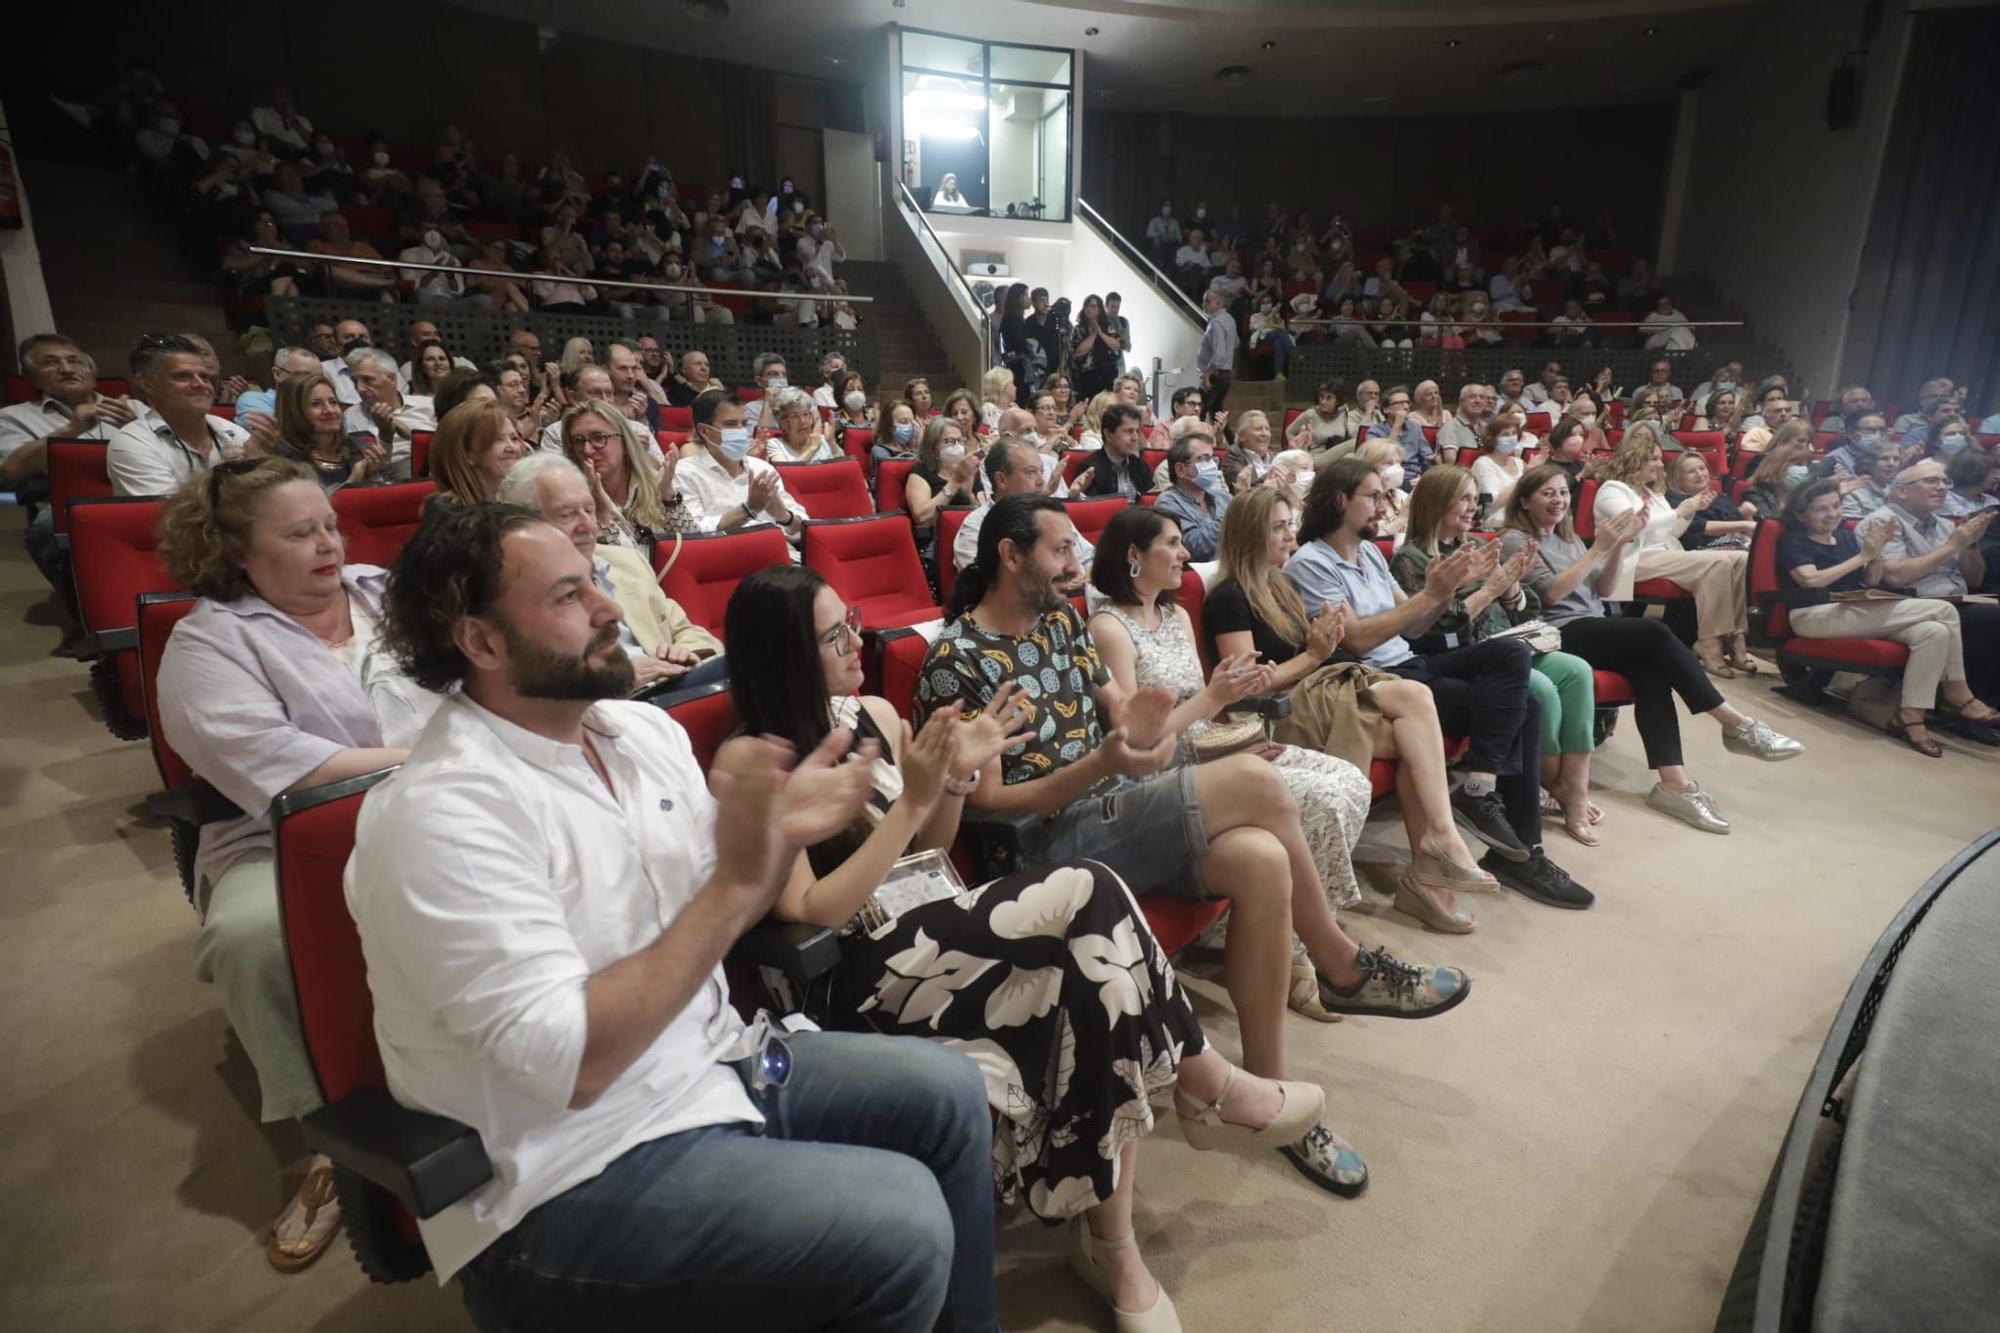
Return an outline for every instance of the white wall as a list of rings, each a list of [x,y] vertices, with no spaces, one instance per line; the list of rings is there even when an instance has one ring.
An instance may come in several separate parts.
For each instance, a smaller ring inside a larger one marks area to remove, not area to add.
[[[1907,45],[1907,18],[1900,3],[1886,5],[1883,28],[1866,59],[1860,119],[1850,130],[1828,131],[1825,120],[1825,87],[1830,74],[1856,42],[1864,0],[1785,0],[1747,23],[1735,55],[1698,95],[1692,180],[1680,214],[1674,271],[1709,275],[1788,356],[1813,397],[1831,396],[1848,327],[1849,306]]]
[[[1038,192],[1037,123],[1041,110],[1041,90],[1028,88],[996,88],[996,100],[990,120],[989,206],[996,212],[1003,212],[1008,204],[1030,200]],[[1000,102],[1013,100],[1014,115],[1002,116]]]
[[[822,131],[826,193],[825,216],[839,230],[842,248],[851,259],[876,260],[883,258],[882,213],[882,169],[875,161],[870,135],[827,129]]]

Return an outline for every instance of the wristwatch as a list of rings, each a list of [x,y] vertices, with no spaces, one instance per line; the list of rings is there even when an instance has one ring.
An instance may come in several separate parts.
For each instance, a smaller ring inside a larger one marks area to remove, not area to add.
[[[756,512],[746,500],[739,505],[746,520],[754,521],[757,516]]]

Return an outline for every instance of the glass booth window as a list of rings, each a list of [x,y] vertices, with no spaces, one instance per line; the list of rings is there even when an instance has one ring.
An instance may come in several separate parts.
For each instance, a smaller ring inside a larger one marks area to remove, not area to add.
[[[983,43],[906,30],[901,34],[902,162],[903,180],[927,211],[1066,220],[1070,212],[1070,163],[1073,57],[1068,50]]]

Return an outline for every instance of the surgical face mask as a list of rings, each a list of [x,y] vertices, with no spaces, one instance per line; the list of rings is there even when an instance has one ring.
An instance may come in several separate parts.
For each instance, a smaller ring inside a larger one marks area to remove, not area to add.
[[[848,410],[857,412],[864,410],[867,406],[867,399],[864,393],[857,391],[851,391],[845,395],[843,401]]]
[[[1944,453],[1957,454],[1965,448],[1967,443],[1967,437],[1961,433],[1951,433],[1940,436],[1940,447]]]
[[[894,424],[892,429],[893,437],[899,445],[908,446],[914,438],[916,429],[914,422],[899,422]]]
[[[670,263],[666,265],[664,270],[665,276],[671,280],[676,280],[682,275],[682,269],[680,264],[676,263]]]
[[[785,376],[781,375],[766,381],[765,387],[768,393],[774,393],[789,387],[789,381]]]
[[[248,129],[239,129],[234,131],[232,137],[237,144],[246,147],[255,144],[255,133]]]
[[[1205,489],[1213,488],[1220,479],[1220,467],[1212,456],[1200,460],[1196,463],[1195,480],[1198,485]]]
[[[1400,463],[1394,463],[1379,469],[1378,474],[1386,486],[1393,490],[1401,490],[1405,479],[1405,466]]]
[[[1865,431],[1857,433],[1856,440],[1857,447],[1872,450],[1882,442],[1882,431]]]
[[[947,467],[955,465],[962,461],[966,452],[965,444],[961,442],[942,445],[939,451],[940,461]]]
[[[818,222],[814,222],[809,225],[809,233],[812,237],[817,238],[823,234],[824,224]]]
[[[747,456],[751,442],[750,430],[744,426],[721,428],[719,435],[718,447],[723,455],[732,461],[740,461]]]
[[[1578,413],[1577,418],[1578,422],[1586,428],[1591,427],[1597,418],[1595,413]]]
[[[1518,435],[1499,435],[1495,441],[1495,450],[1502,455],[1512,455],[1518,448],[1519,444]]]
[[[1810,467],[1796,464],[1786,467],[1784,475],[1788,489],[1796,489],[1806,484],[1810,477]]]
[[[386,167],[390,162],[389,154],[385,151],[377,151],[372,154],[372,160],[374,164],[379,167]]]
[[[1718,377],[1715,381],[1713,387],[1715,393],[1735,389],[1736,383],[1733,379],[1726,377]]]

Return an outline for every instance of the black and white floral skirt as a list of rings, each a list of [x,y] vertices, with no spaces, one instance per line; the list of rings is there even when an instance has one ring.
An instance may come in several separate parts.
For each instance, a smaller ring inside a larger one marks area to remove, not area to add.
[[[880,939],[852,935],[842,940],[843,955],[823,1022],[938,1040],[966,1054],[980,1067],[996,1117],[993,1152],[996,1193],[1007,1202],[1022,1197],[1037,1216],[1054,1223],[1106,1201],[1117,1185],[1120,1148],[1152,1130],[1151,1096],[1175,1085],[1179,1061],[1204,1049],[1204,1038],[1184,993],[1129,889],[1100,862],[1080,861],[1018,873],[962,895],[915,909],[898,918]]]

